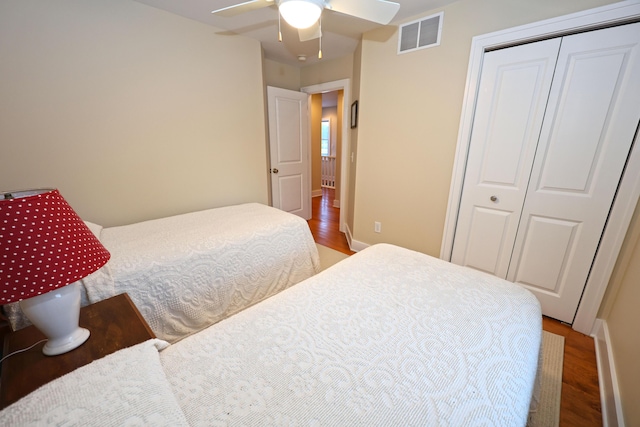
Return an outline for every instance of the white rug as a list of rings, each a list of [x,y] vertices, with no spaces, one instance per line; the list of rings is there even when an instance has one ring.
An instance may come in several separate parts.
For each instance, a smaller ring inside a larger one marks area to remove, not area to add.
[[[543,330],[543,360],[541,376],[541,385],[540,404],[538,410],[530,416],[527,427],[557,427],[559,423],[562,382],[563,361],[564,353],[564,337]]]
[[[344,259],[348,257],[349,255],[343,253],[319,244],[316,244],[319,253],[321,268],[323,270]]]

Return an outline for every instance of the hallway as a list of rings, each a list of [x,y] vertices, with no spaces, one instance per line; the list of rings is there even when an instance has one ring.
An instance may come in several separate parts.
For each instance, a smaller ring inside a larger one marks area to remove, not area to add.
[[[340,212],[339,208],[333,207],[333,201],[335,197],[335,190],[328,188],[322,188],[322,197],[312,197],[312,217],[308,222],[310,228],[315,241],[319,244],[326,246],[346,254],[351,255],[356,253],[350,250],[345,234],[339,231],[339,220]]]

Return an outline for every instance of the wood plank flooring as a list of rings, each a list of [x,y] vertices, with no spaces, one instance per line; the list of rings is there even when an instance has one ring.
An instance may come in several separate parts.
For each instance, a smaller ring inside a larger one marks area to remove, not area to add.
[[[574,331],[570,326],[543,316],[543,329],[565,337],[565,348],[563,368],[563,379],[561,399],[560,427],[599,427],[603,425],[602,420],[594,340],[590,337]],[[322,197],[314,197],[312,205],[312,219],[308,221],[312,233],[316,242],[320,244],[350,255],[354,253],[349,248],[345,235],[339,231],[339,209],[333,207],[334,190],[324,188]]]
[[[345,234],[339,231],[339,217],[340,209],[332,207],[335,196],[335,189],[323,188],[322,197],[313,197],[312,202],[312,218],[308,222],[313,236],[316,243],[326,246],[343,253],[350,255],[356,253],[350,250]]]

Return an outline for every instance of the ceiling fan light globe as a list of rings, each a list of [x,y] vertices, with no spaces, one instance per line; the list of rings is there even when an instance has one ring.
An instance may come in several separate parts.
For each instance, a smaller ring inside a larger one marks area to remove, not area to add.
[[[312,0],[282,0],[279,5],[279,10],[282,16],[287,23],[295,28],[302,29],[308,28],[318,21],[323,8],[321,4]]]

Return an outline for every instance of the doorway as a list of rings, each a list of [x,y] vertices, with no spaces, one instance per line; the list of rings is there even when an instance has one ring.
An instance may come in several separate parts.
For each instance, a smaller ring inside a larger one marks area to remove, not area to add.
[[[301,88],[301,91],[307,93],[311,97],[310,107],[311,111],[310,118],[312,121],[311,126],[313,126],[314,112],[313,100],[312,95],[336,92],[342,91],[342,102],[336,102],[336,139],[340,141],[335,150],[336,162],[336,176],[333,200],[330,207],[339,211],[338,228],[340,232],[344,233],[345,227],[345,221],[347,217],[348,184],[349,170],[348,154],[350,149],[350,133],[349,122],[350,114],[349,107],[351,98],[350,85],[349,79],[339,80]],[[319,173],[321,170],[320,161],[315,167],[312,160],[312,175],[315,168]],[[322,112],[314,115],[319,117],[317,125],[321,127],[321,120]],[[318,197],[321,196],[322,187],[318,186],[319,192]],[[322,102],[320,102],[320,111],[322,108]],[[328,194],[327,197],[333,197]],[[332,97],[327,95],[329,99]]]
[[[325,246],[336,248],[341,252],[351,254],[346,237],[340,230],[340,210],[339,187],[341,180],[340,172],[342,139],[342,117],[340,113],[344,100],[344,91],[341,89],[310,95],[310,126],[311,131],[310,144],[311,161],[312,201],[311,218],[308,222],[313,235],[316,242]]]
[[[312,218],[308,221],[309,227],[316,243],[346,254],[351,255],[355,253],[349,247],[345,234],[339,230],[339,221],[340,209],[334,207],[332,203],[335,197],[335,190],[328,188],[322,188],[322,196],[312,198]]]

